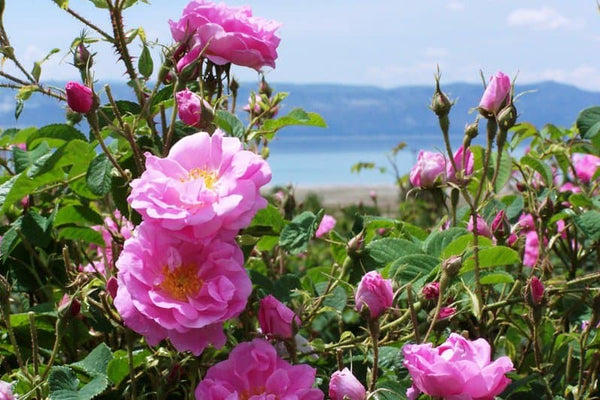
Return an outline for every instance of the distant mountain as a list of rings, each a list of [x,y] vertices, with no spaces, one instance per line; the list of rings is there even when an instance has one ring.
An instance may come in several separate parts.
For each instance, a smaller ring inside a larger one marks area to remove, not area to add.
[[[280,113],[284,114],[296,106],[321,114],[329,125],[327,129],[300,127],[285,128],[279,135],[273,147],[281,151],[314,151],[324,147],[351,150],[389,148],[404,140],[411,148],[442,146],[441,136],[436,116],[428,109],[434,86],[409,86],[387,89],[365,86],[354,86],[323,84],[297,84],[273,83],[274,90],[290,93]],[[517,93],[533,91],[519,98],[516,104],[519,114],[519,121],[528,121],[539,127],[547,123],[567,127],[573,124],[578,113],[586,107],[600,104],[600,93],[586,91],[567,85],[551,82],[543,82],[529,85],[517,85]],[[4,88],[0,93],[0,128],[18,126],[41,125],[64,121],[64,112],[55,100],[36,94],[27,102],[19,121],[14,120],[14,92]],[[465,124],[475,119],[475,112],[469,114],[469,109],[477,106],[482,93],[482,86],[477,84],[455,83],[442,85],[442,89],[453,99],[457,101],[451,112],[451,134],[455,141],[460,141]],[[116,84],[111,87],[115,98],[132,98],[131,92],[125,84]],[[241,84],[238,103],[243,104],[256,84]],[[62,82],[55,85],[62,88]],[[482,125],[480,132],[485,131]]]

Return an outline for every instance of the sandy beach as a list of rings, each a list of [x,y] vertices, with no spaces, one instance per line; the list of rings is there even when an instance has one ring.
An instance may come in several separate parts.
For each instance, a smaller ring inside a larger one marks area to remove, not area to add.
[[[329,185],[297,185],[293,186],[294,191],[297,201],[301,201],[306,198],[309,194],[314,193],[318,196],[323,206],[328,207],[341,207],[361,203],[372,205],[373,203],[371,196],[372,191],[376,194],[378,206],[385,213],[393,212],[397,208],[398,200],[398,190],[395,185],[385,184],[363,185],[340,185],[333,184]]]

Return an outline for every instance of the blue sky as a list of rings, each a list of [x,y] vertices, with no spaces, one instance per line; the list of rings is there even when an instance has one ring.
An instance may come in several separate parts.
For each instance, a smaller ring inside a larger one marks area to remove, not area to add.
[[[264,0],[229,0],[228,5],[251,5],[255,15],[283,22],[277,67],[266,74],[271,82],[312,83],[337,83],[391,87],[403,85],[432,85],[436,64],[440,65],[444,82],[479,82],[479,69],[488,77],[499,69],[510,75],[518,74],[518,83],[552,80],[572,84],[584,89],[600,91],[600,17],[595,0],[368,0],[304,0],[300,1]],[[67,51],[69,45],[82,29],[81,24],[56,6],[51,0],[6,0],[5,25],[17,53],[28,67],[54,47],[62,48],[45,66],[42,77],[46,79],[78,79],[78,71],[68,63],[72,60]],[[126,23],[129,28],[144,27],[149,39],[156,39],[165,44],[171,43],[167,20],[179,18],[187,1],[173,0],[154,0],[151,5],[140,5],[126,11]],[[122,64],[116,64],[111,50],[101,44],[96,44],[96,78],[101,81],[121,80],[123,76]],[[71,7],[109,31],[109,25],[105,10],[96,10],[87,0],[70,0]],[[242,81],[256,80],[255,71],[237,67],[232,71]],[[140,53],[137,44],[132,46],[132,53]]]

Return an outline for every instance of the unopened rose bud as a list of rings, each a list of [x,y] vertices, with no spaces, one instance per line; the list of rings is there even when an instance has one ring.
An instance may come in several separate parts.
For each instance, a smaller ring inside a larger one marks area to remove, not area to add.
[[[355,294],[355,304],[356,310],[360,312],[367,308],[370,314],[370,319],[375,319],[379,318],[387,308],[391,307],[394,295],[391,280],[385,279],[376,271],[370,271],[363,276]]]
[[[347,249],[348,253],[353,254],[355,254],[361,251],[364,245],[365,234],[362,230],[360,233],[355,236],[348,242]]]
[[[462,266],[462,260],[461,256],[453,256],[446,259],[442,262],[442,270],[447,276],[452,277],[456,276]]]
[[[474,122],[469,124],[466,124],[465,129],[465,136],[469,138],[469,139],[473,139],[478,136],[478,119]]]
[[[422,292],[423,296],[428,300],[437,300],[439,296],[440,288],[440,283],[438,282],[429,282],[423,287]]]
[[[498,114],[497,118],[499,125],[502,130],[507,131],[514,126],[517,120],[517,111],[513,104],[509,104],[509,105],[502,109]]]
[[[258,314],[258,318],[261,329],[264,334],[287,339],[294,337],[295,332],[301,323],[300,319],[293,311],[278,300],[271,294],[260,300],[260,305]]]
[[[91,110],[94,100],[94,95],[92,89],[86,86],[76,82],[71,81],[66,84],[65,88],[67,99],[68,106],[74,111],[80,113],[87,114]]]
[[[106,290],[114,300],[115,296],[116,297],[118,289],[118,283],[117,279],[113,276],[112,276],[107,280],[106,285]]]
[[[82,41],[76,48],[73,54],[73,62],[76,68],[81,70],[85,70],[91,68],[93,64],[93,57],[86,47]]]
[[[333,216],[326,214],[324,214],[322,219],[316,231],[315,235],[318,239],[319,238],[325,235],[331,231],[335,226],[337,221],[336,220]]]
[[[482,97],[478,108],[482,116],[486,118],[493,118],[508,102],[511,89],[511,85],[510,78],[499,70],[496,75],[492,76],[489,83],[486,88]]]
[[[436,89],[432,98],[431,105],[430,107],[438,117],[444,117],[448,115],[453,104],[449,99],[446,94],[442,92],[439,86],[439,80],[436,83]]]
[[[267,99],[268,98],[272,97],[273,91],[271,87],[266,81],[263,77],[259,86],[259,94],[263,94],[266,95]]]
[[[456,308],[446,306],[448,307],[441,307],[441,308],[438,315],[438,319],[440,320],[449,318],[457,312]]]
[[[80,301],[76,298],[72,298],[67,294],[65,293],[62,298],[58,305],[58,314],[71,317],[75,317],[79,315],[81,309],[81,305]]]
[[[214,114],[211,105],[207,101],[188,89],[177,92],[175,96],[180,119],[187,125],[198,127],[206,127],[214,118]]]
[[[364,400],[366,397],[366,391],[364,387],[352,373],[351,371],[345,368],[343,370],[334,372],[331,377],[329,385],[329,398],[332,400]]]
[[[492,222],[492,226],[491,227],[493,235],[497,240],[505,240],[510,234],[511,228],[510,223],[508,219],[504,210],[500,210]]]
[[[543,299],[545,290],[544,286],[537,276],[533,276],[530,281],[527,289],[528,297],[528,302],[533,306],[537,306],[541,304]]]

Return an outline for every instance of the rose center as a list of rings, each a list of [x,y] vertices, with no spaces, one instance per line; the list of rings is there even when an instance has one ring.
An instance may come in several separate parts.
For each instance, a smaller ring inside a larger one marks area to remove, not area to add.
[[[259,396],[257,395],[265,394],[266,389],[263,385],[258,387],[254,387],[244,391],[240,394],[239,399],[240,400],[247,400],[254,396]],[[273,400],[278,400],[279,396],[273,395]]]
[[[186,182],[192,180],[203,179],[206,189],[212,190],[218,179],[217,173],[214,171],[210,171],[206,169],[198,168],[194,168],[188,171],[188,175],[181,178],[180,179],[181,182]]]
[[[160,285],[162,289],[174,298],[181,301],[185,301],[189,297],[196,295],[199,292],[203,285],[203,280],[198,277],[198,268],[193,264],[186,265],[181,265],[171,270],[168,266],[163,266],[163,280]]]

